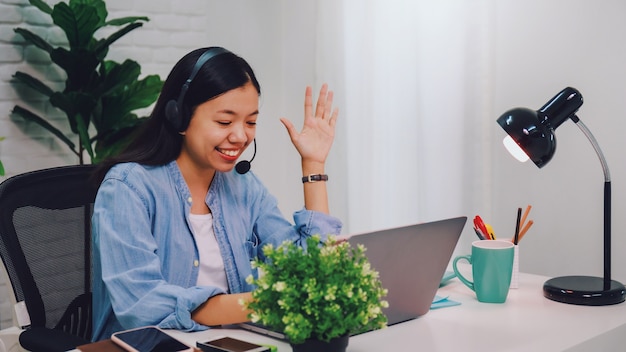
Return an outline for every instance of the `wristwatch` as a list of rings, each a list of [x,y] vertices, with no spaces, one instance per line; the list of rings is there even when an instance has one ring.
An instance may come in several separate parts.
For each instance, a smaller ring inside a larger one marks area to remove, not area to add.
[[[313,174],[306,176],[302,177],[302,182],[305,183],[310,182],[327,181],[328,179],[328,175],[324,174]]]

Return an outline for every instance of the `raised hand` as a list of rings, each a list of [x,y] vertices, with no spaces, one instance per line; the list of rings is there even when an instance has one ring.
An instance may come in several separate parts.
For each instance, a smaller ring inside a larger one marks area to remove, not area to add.
[[[311,162],[324,164],[328,155],[334,139],[336,122],[338,115],[338,108],[332,109],[333,97],[333,92],[328,90],[327,84],[322,84],[314,113],[313,112],[313,106],[312,87],[306,86],[304,109],[304,125],[301,131],[298,133],[292,122],[285,118],[280,119],[283,124],[286,128],[292,142],[301,156],[303,162]]]

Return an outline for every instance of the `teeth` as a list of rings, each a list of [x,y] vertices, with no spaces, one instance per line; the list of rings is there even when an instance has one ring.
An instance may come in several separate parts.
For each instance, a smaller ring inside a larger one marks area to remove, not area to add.
[[[239,151],[231,150],[220,150],[220,152],[226,155],[231,156],[237,156],[238,152]]]

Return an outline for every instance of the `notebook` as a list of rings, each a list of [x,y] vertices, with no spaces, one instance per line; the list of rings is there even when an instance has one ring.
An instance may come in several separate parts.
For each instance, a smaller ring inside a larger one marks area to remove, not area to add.
[[[453,218],[353,235],[347,239],[352,246],[362,244],[367,248],[365,253],[373,268],[379,272],[382,285],[389,291],[385,298],[389,303],[389,307],[383,310],[388,320],[387,324],[391,325],[414,319],[428,312],[435,296],[467,219],[467,216]],[[243,323],[239,327],[252,331],[281,339],[285,338],[284,334],[255,323]]]

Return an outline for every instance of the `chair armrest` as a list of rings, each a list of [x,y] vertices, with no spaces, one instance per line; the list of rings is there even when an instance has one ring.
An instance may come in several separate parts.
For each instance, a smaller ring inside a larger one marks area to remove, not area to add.
[[[63,331],[42,327],[30,327],[22,332],[19,337],[19,343],[26,351],[69,351],[74,349],[78,346],[90,343],[90,341]]]
[[[19,336],[24,330],[14,326],[1,330],[0,331],[0,352],[17,352],[26,351],[19,345]]]

